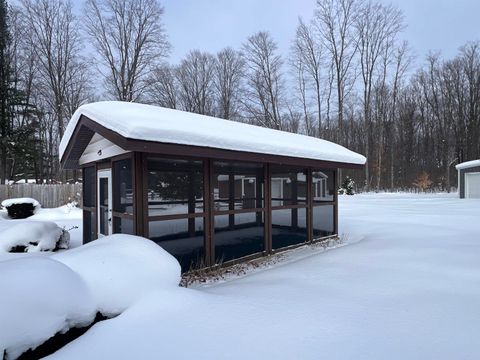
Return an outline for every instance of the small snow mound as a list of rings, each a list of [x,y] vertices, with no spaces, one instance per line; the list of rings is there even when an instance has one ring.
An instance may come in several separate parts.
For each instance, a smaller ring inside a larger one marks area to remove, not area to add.
[[[56,223],[49,221],[31,221],[16,223],[0,233],[0,252],[9,252],[16,248],[21,248],[24,252],[52,251],[58,248],[68,248],[69,240],[69,233],[61,228]]]
[[[34,348],[59,332],[64,332],[73,327],[80,326],[86,326],[92,322],[96,314],[96,310],[92,295],[80,276],[63,264],[59,262],[46,257],[33,256],[25,258],[9,260],[0,262],[0,352],[6,351],[7,359],[14,359],[30,348]]]
[[[1,202],[1,206],[6,208],[12,205],[21,204],[31,204],[36,208],[40,206],[40,203],[35,199],[25,197],[27,198],[17,198],[7,199]]]
[[[94,295],[98,310],[106,315],[112,315],[120,313],[144,296],[151,292],[158,290],[169,290],[179,285],[181,274],[181,269],[177,260],[159,246],[147,239],[131,235],[115,234],[94,241],[66,252],[56,254],[51,257],[65,264],[78,273],[84,280]]]

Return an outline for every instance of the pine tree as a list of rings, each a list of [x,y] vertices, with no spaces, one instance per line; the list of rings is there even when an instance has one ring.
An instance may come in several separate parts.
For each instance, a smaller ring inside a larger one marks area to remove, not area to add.
[[[2,183],[12,176],[14,170],[22,172],[25,177],[35,174],[35,159],[43,154],[42,150],[38,148],[38,141],[35,134],[38,127],[34,113],[35,107],[28,102],[25,94],[20,87],[12,67],[12,63],[14,55],[11,47],[12,35],[10,31],[10,25],[8,12],[9,10],[6,0],[0,0],[0,183]],[[23,121],[14,121],[21,116],[23,117]]]
[[[9,109],[9,96],[10,98],[9,84],[11,76],[9,53],[10,34],[8,27],[8,11],[6,0],[0,0],[0,137],[0,183],[3,183],[7,177],[7,156],[11,125],[11,117]]]
[[[338,191],[339,194],[342,195],[353,195],[355,194],[354,189],[354,181],[348,176],[346,176],[341,186]]]

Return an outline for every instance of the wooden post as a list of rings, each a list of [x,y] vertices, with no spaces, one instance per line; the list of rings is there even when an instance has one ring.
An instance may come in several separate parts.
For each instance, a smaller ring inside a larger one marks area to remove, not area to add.
[[[147,178],[146,170],[144,173],[143,158],[142,153],[135,152],[132,160],[133,162],[133,185],[134,193],[133,197],[134,203],[134,218],[135,234],[139,236],[146,236],[145,231],[145,219],[146,215],[145,210],[148,211],[148,200],[146,198],[146,188],[144,188],[144,178]]]
[[[297,206],[298,202],[298,174],[299,173],[295,172],[295,177],[291,179],[291,192],[292,204]],[[296,208],[292,208],[291,211],[291,224],[292,228],[298,228],[298,209]]]
[[[234,210],[235,208],[235,179],[234,174],[232,169],[231,168],[228,172],[228,186],[229,200],[228,198],[229,204],[229,210]],[[235,215],[233,214],[229,214],[229,229],[233,230],[235,226]]]
[[[334,172],[334,182],[335,186],[334,191],[334,229],[333,233],[338,235],[338,192],[337,190],[339,186],[338,179],[339,181],[339,175],[338,170],[337,168]]]
[[[264,197],[264,192],[262,195],[262,183],[263,185],[264,189],[266,185],[265,182],[266,177],[265,176],[265,165],[261,170],[261,171],[256,172],[255,177],[255,206],[257,209],[260,208],[266,208],[265,203],[266,199]],[[256,212],[256,222],[259,226],[262,222],[262,213],[261,213]]]
[[[265,220],[264,224],[265,244],[265,250],[268,254],[272,252],[272,205],[271,194],[271,170],[269,164],[265,164],[264,174],[265,182],[264,189],[265,187],[264,201],[265,215],[264,213]]]
[[[313,240],[313,194],[312,187],[313,181],[312,174],[312,170],[313,169],[309,168],[306,173],[307,179],[307,187],[306,191],[307,199],[307,207],[306,211],[307,221],[307,241],[310,242]]]
[[[204,239],[205,259],[205,263],[207,266],[211,266],[215,264],[214,253],[214,238],[213,240],[214,224],[213,197],[212,180],[213,172],[212,174],[213,167],[211,159],[204,159],[203,164],[204,193],[204,211],[205,215],[204,220]]]
[[[194,170],[190,168],[188,175],[189,184],[188,187],[188,213],[190,214],[194,214],[195,212],[195,187],[194,189],[195,181],[195,177]],[[188,232],[190,237],[194,237],[195,235],[195,218],[193,217],[189,217],[188,220]]]

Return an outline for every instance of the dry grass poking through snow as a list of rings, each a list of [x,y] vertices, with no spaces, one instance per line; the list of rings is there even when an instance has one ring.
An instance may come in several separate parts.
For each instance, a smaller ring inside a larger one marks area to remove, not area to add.
[[[211,284],[229,280],[245,276],[253,272],[270,268],[278,264],[286,263],[319,253],[330,249],[345,245],[348,241],[348,236],[343,234],[339,237],[332,237],[322,240],[317,241],[301,246],[283,251],[270,255],[245,262],[229,266],[225,266],[221,263],[215,267],[207,269],[205,268],[190,271],[182,275],[180,286],[187,287],[205,284]]]

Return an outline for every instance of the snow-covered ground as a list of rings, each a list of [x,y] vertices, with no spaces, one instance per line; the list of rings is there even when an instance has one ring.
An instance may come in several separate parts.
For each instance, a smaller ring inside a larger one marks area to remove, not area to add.
[[[145,297],[116,318],[97,324],[83,336],[53,355],[53,359],[155,358],[181,359],[185,358],[260,359],[480,359],[478,336],[480,329],[480,201],[458,199],[453,195],[378,194],[340,197],[340,228],[352,244],[322,253],[305,250],[297,251],[296,258],[272,268],[254,272],[244,277],[193,289],[174,288],[170,291],[157,292]]]
[[[50,357],[54,359],[131,359],[184,358],[209,359],[393,359],[479,359],[480,301],[480,200],[459,200],[456,195],[380,194],[340,196],[340,231],[349,244],[323,252],[306,247],[296,250],[284,261],[272,267],[253,271],[242,277],[187,289],[170,285],[143,292],[120,306],[126,309],[120,316],[97,324],[85,334]],[[122,269],[122,274],[143,264],[132,262]],[[75,256],[71,256],[66,266],[79,267]],[[95,293],[97,285],[93,281],[88,287]],[[116,290],[123,285],[116,281],[111,286]],[[88,274],[86,282],[96,280]],[[76,271],[86,271],[83,264]],[[102,277],[107,280],[112,269]],[[134,279],[129,277],[129,287]]]

